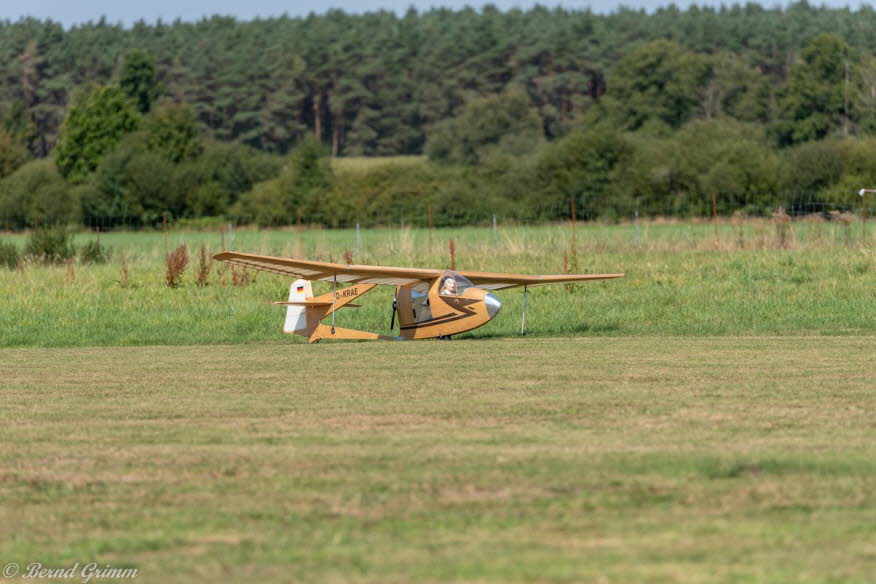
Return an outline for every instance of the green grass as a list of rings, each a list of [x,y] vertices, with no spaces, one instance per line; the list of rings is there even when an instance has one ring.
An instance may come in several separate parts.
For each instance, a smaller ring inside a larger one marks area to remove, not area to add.
[[[874,337],[725,337],[490,339],[466,342],[289,344],[276,342],[243,345],[66,349],[8,349],[0,352],[0,444],[0,560],[63,566],[88,561],[139,568],[138,582],[224,581],[369,582],[870,582],[876,570],[876,450]]]
[[[874,237],[837,224],[796,223],[787,249],[780,247],[769,221],[719,225],[662,222],[642,223],[637,243],[632,225],[580,225],[574,236],[579,272],[627,272],[625,279],[576,286],[534,288],[528,299],[527,338],[518,337],[521,292],[498,292],[505,307],[493,322],[452,342],[306,344],[281,332],[282,310],[268,303],[287,298],[289,279],[262,273],[251,286],[237,287],[215,269],[207,288],[196,287],[190,267],[179,290],[163,287],[163,233],[108,233],[100,241],[114,250],[109,265],[46,267],[27,263],[22,271],[0,270],[0,445],[0,561],[61,566],[90,562],[139,568],[138,582],[253,581],[336,582],[870,582],[876,570],[876,428],[873,424],[876,333]],[[362,231],[357,263],[440,268],[448,264],[447,242],[456,241],[458,269],[558,274],[572,238],[569,226],[501,227],[497,242],[491,229],[424,230],[389,228]],[[355,230],[236,230],[234,250],[339,261],[357,246]],[[392,290],[382,286],[363,299],[364,308],[340,312],[338,325],[386,332]],[[167,245],[222,247],[216,230],[170,232]],[[120,285],[122,256],[130,268],[129,286]],[[24,246],[22,235],[3,237]],[[78,234],[79,246],[94,236]]]
[[[841,226],[797,223],[790,249],[777,248],[772,224],[753,221],[743,225],[723,224],[717,242],[711,224],[643,224],[637,244],[630,225],[579,225],[575,237],[579,272],[627,272],[624,279],[578,285],[570,295],[562,286],[535,288],[529,294],[527,332],[535,336],[577,335],[596,336],[675,335],[870,335],[876,332],[875,276],[872,240],[863,245]],[[101,266],[76,266],[72,282],[65,267],[26,266],[23,272],[0,270],[0,347],[247,343],[258,340],[304,341],[282,334],[283,311],[269,303],[287,298],[290,279],[261,273],[252,287],[231,287],[229,274],[220,277],[216,266],[208,288],[195,287],[191,267],[180,290],[164,288],[163,233],[105,233],[100,241],[114,250],[111,263]],[[457,246],[457,268],[518,273],[562,273],[563,249],[569,250],[571,231],[567,225],[537,227],[501,227],[497,241],[491,229],[435,230],[430,238],[427,230],[389,228],[361,231],[361,250],[352,261],[392,266],[445,267],[449,264],[447,245],[452,238]],[[344,262],[344,251],[356,252],[355,230],[305,230],[300,234],[294,230],[238,230],[234,237],[234,250]],[[336,324],[387,333],[392,289],[380,287],[363,298],[363,309],[340,311]],[[519,331],[522,293],[514,290],[497,293],[504,306],[496,320],[462,338],[513,337]],[[171,232],[167,237],[170,248],[185,241],[193,251],[202,243],[218,251],[222,241],[218,232]],[[120,260],[124,254],[130,269],[130,288],[121,287]],[[94,237],[82,234],[76,237],[79,245]],[[329,290],[327,285],[318,285],[316,292]]]

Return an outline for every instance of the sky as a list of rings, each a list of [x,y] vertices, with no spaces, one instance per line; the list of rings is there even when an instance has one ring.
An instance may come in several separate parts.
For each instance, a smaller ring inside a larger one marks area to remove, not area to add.
[[[194,21],[213,14],[230,15],[242,20],[283,15],[302,16],[312,11],[321,13],[330,8],[338,8],[348,12],[358,13],[386,9],[402,13],[412,5],[422,12],[436,6],[458,9],[466,5],[479,7],[492,2],[503,11],[514,7],[527,8],[537,3],[533,0],[434,0],[332,0],[327,3],[304,2],[299,0],[153,0],[146,2],[137,2],[113,0],[33,0],[26,2],[11,0],[0,0],[0,19],[15,21],[24,16],[32,16],[43,19],[49,18],[68,27],[88,20],[97,21],[104,15],[112,23],[120,22],[127,26],[141,19],[151,23],[159,19],[169,23],[178,18],[187,21]],[[589,9],[602,13],[612,12],[622,5],[633,8],[643,8],[650,11],[667,4],[669,0],[627,0],[620,2],[613,0],[542,0],[541,4],[549,6],[560,5],[570,9]],[[860,6],[862,0],[810,0],[811,4],[838,7],[850,6],[854,9]],[[788,1],[759,0],[765,6],[785,5]],[[721,5],[720,0],[701,0],[698,4]],[[675,0],[678,6],[685,7],[692,3],[688,0]],[[725,4],[733,4],[735,0],[727,0]]]

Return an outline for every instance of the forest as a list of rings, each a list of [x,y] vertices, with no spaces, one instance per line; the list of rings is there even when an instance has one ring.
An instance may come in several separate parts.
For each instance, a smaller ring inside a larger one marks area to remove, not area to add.
[[[581,218],[614,219],[633,215],[763,214],[782,208],[793,214],[853,209],[858,188],[876,185],[876,10],[827,9],[803,2],[769,9],[756,4],[680,9],[672,5],[652,13],[622,8],[610,14],[556,8],[407,11],[348,14],[340,11],[246,21],[216,16],[196,22],[139,22],[129,28],[102,20],[66,29],[56,22],[31,19],[0,23],[0,229],[23,229],[42,223],[80,223],[101,227],[150,225],[162,220],[217,218],[264,225],[303,222],[332,226],[428,220],[442,226],[485,222],[495,213],[505,220],[536,222],[568,218],[572,200]]]

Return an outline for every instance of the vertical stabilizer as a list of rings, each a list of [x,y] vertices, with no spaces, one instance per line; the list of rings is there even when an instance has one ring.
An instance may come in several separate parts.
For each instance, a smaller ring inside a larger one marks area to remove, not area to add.
[[[284,325],[284,332],[301,334],[308,336],[318,323],[318,317],[314,323],[309,322],[309,318],[311,309],[303,305],[288,305]],[[291,284],[288,302],[303,302],[313,297],[311,282],[300,278]]]

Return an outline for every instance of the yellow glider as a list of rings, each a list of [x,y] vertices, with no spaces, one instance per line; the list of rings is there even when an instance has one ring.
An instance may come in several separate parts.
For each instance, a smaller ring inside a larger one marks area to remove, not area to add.
[[[431,269],[385,267],[365,265],[349,265],[231,252],[222,252],[215,255],[214,259],[236,265],[297,278],[290,288],[289,301],[274,303],[287,306],[284,332],[306,336],[311,343],[324,339],[387,339],[410,340],[430,338],[445,338],[477,328],[495,317],[501,307],[499,300],[488,291],[511,288],[618,278],[625,274],[551,275],[524,275]],[[389,336],[326,325],[320,321],[342,307],[355,307],[351,302],[377,285],[395,285],[391,329],[398,313],[400,336]],[[315,280],[333,282],[333,291],[313,298],[311,283]],[[351,284],[338,290],[337,283]]]

